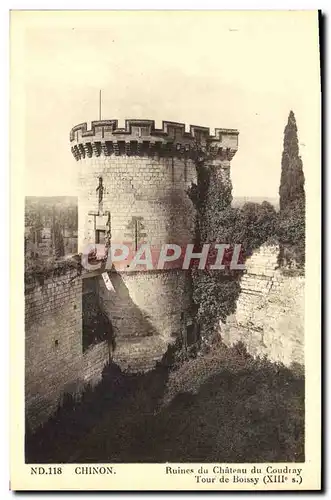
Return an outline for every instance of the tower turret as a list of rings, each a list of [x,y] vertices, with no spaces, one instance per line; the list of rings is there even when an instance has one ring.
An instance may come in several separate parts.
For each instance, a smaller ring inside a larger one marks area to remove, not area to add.
[[[191,126],[186,133],[184,124],[164,121],[161,129],[156,129],[153,120],[126,120],[124,128],[119,128],[117,120],[92,121],[90,130],[85,123],[74,126],[70,133],[71,151],[78,164],[79,191],[78,198],[78,246],[81,253],[91,243],[128,243],[135,249],[145,243],[157,248],[166,243],[174,243],[183,247],[194,242],[195,230],[195,210],[186,190],[197,180],[196,167],[200,148],[208,147],[213,163],[219,166],[221,175],[229,177],[230,162],[238,148],[238,131],[231,129],[216,129],[213,136],[206,127]],[[109,274],[115,291],[108,291],[101,278],[95,278],[97,284],[93,288],[98,297],[99,304],[111,322],[115,336],[113,357],[122,367],[133,370],[150,368],[165,352],[169,343],[179,335],[186,336],[188,327],[192,322],[190,315],[190,282],[188,272],[179,268],[160,270],[142,270],[133,272],[128,269]]]

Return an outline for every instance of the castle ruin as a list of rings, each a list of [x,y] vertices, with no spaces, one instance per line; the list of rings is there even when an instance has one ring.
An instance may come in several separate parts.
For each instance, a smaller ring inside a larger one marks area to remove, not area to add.
[[[77,392],[87,383],[95,384],[100,379],[103,367],[111,359],[123,370],[133,372],[151,370],[166,352],[169,345],[180,335],[189,341],[194,332],[191,292],[190,273],[180,267],[161,270],[107,271],[111,284],[111,291],[106,286],[100,271],[79,273],[67,263],[56,265],[56,272],[45,273],[42,279],[34,274],[26,274],[25,285],[26,371],[26,404],[28,421],[32,427],[45,420],[55,409],[65,392]],[[220,181],[230,178],[230,163],[238,148],[238,130],[217,128],[213,136],[206,127],[192,126],[186,132],[184,124],[164,121],[161,129],[157,129],[153,120],[126,120],[124,128],[119,128],[117,120],[92,121],[90,128],[84,123],[74,126],[70,133],[71,151],[76,161],[78,185],[78,253],[83,254],[87,248],[97,244],[104,244],[108,248],[114,243],[130,244],[135,251],[143,242],[157,248],[167,243],[174,243],[183,247],[195,241],[195,210],[187,191],[193,183],[197,184],[198,150],[205,147],[212,153],[208,161],[218,173]]]
[[[70,132],[71,150],[77,162],[79,182],[78,209],[78,252],[84,252],[88,245],[102,243],[111,246],[112,242],[127,244],[135,250],[143,243],[159,249],[164,243],[174,243],[184,248],[195,240],[195,210],[187,192],[188,188],[197,181],[196,162],[197,144],[213,152],[213,165],[217,165],[221,177],[230,176],[230,162],[238,147],[238,130],[216,129],[215,135],[210,135],[209,128],[193,126],[186,133],[184,124],[164,121],[161,129],[156,129],[153,120],[126,120],[124,128],[119,128],[116,120],[93,121],[89,130],[86,123],[75,126]],[[191,333],[193,321],[191,308],[189,271],[182,270],[179,264],[177,269],[132,271],[124,270],[116,275],[109,273],[115,292],[108,292],[99,273],[95,284],[83,282],[83,294],[89,289],[98,296],[99,303],[112,325],[116,345],[113,354],[113,360],[123,368],[132,370],[152,368],[166,351],[169,344],[180,334],[185,337]]]

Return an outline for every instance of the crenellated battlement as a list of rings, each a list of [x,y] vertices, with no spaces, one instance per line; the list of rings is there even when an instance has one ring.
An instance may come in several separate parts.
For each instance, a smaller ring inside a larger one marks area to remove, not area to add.
[[[130,119],[125,121],[125,128],[118,128],[118,120],[107,120],[93,121],[89,130],[86,122],[74,126],[70,133],[71,151],[77,161],[83,158],[103,155],[107,156],[116,155],[143,156],[156,154],[162,156],[192,156],[197,150],[198,145],[204,147],[208,145],[211,152],[222,159],[231,160],[238,149],[238,130],[232,129],[216,128],[214,136],[210,134],[210,128],[190,125],[189,132],[185,132],[185,124],[167,121],[162,121],[162,129],[156,129],[154,120],[146,120]]]

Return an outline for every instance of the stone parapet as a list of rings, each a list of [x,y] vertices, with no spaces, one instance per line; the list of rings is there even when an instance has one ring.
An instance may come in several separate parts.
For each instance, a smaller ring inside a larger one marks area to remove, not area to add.
[[[162,121],[162,129],[156,129],[154,120],[141,120],[131,119],[125,121],[125,127],[119,129],[117,120],[109,120],[93,121],[89,130],[86,122],[74,126],[70,133],[71,151],[77,161],[83,158],[102,155],[107,156],[115,155],[138,156],[182,156],[192,158],[196,157],[199,148],[208,146],[208,150],[215,158],[231,161],[238,148],[238,130],[234,129],[216,128],[214,136],[210,134],[210,128],[190,125],[189,132],[185,131],[185,124],[166,121]]]

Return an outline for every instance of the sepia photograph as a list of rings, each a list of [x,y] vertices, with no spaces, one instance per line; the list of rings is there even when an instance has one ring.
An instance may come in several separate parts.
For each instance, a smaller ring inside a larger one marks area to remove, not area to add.
[[[321,171],[319,13],[315,11],[11,11],[12,196],[15,200],[15,252],[23,265],[16,267],[15,311],[11,344],[16,410],[11,417],[21,421],[13,439],[27,480],[15,478],[18,489],[60,489],[50,481],[67,481],[75,489],[107,480],[107,489],[318,489],[320,478],[320,280],[319,272]],[[127,463],[145,478],[126,479],[123,471],[121,488],[116,482]],[[166,486],[148,477],[148,467],[158,464]],[[65,476],[69,465],[73,477]]]

